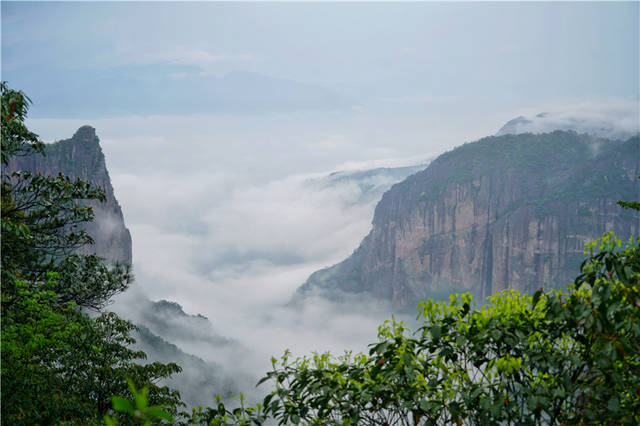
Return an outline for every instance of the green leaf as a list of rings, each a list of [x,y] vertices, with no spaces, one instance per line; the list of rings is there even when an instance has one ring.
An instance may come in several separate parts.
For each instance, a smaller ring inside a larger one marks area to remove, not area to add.
[[[272,378],[270,376],[266,376],[262,378],[257,382],[256,387],[257,387],[266,381]]]
[[[146,412],[149,417],[167,420],[168,421],[173,421],[173,417],[162,408],[163,407],[159,407],[153,406],[155,407],[149,407],[146,411]]]
[[[132,403],[128,399],[118,396],[112,396],[113,409],[117,411],[132,414],[136,411]]]
[[[433,325],[430,330],[432,337],[434,340],[438,340],[440,339],[442,330],[440,326],[436,325]]]
[[[543,289],[541,288],[535,292],[533,296],[532,305],[534,307],[536,306],[541,297],[543,293]]]
[[[143,389],[143,390],[134,394],[135,404],[136,402],[136,408],[142,411],[146,409],[148,405],[148,401],[145,392],[143,392],[147,389]]]

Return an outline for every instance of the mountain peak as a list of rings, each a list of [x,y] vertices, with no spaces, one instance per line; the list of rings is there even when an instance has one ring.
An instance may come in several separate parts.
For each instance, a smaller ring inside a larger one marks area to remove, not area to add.
[[[81,141],[86,142],[98,142],[98,139],[96,135],[96,131],[93,127],[88,125],[84,125],[79,128],[74,134],[72,139]]]
[[[95,128],[86,125],[79,128],[71,138],[45,145],[46,156],[35,153],[30,155],[12,158],[7,167],[7,172],[25,170],[44,176],[55,176],[62,174],[74,180],[81,179],[103,190],[106,198],[105,203],[94,200],[84,203],[92,207],[94,214],[94,221],[85,223],[81,227],[94,239],[95,244],[79,248],[77,252],[85,254],[93,253],[110,261],[125,264],[132,264],[131,236],[125,225],[122,211],[115,197],[103,154]]]

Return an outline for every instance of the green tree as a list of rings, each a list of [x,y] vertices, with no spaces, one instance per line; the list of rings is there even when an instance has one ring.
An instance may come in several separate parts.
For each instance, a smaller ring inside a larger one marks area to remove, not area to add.
[[[82,200],[104,200],[104,193],[87,183],[60,175],[52,177],[36,175],[24,171],[8,174],[3,171],[15,155],[44,154],[43,143],[24,124],[30,100],[21,92],[10,89],[4,81],[1,85],[2,109],[2,195],[1,199],[2,323],[1,334],[2,422],[9,424],[20,422],[27,424],[96,423],[111,409],[111,395],[128,391],[127,376],[139,387],[148,386],[150,398],[154,404],[166,404],[174,413],[181,404],[177,391],[156,385],[156,381],[181,370],[176,364],[143,363],[145,353],[131,350],[133,325],[111,313],[100,312],[113,295],[126,289],[133,279],[128,266],[107,267],[98,256],[73,254],[76,249],[93,241],[82,229],[82,224],[93,219],[93,212]]]
[[[291,361],[287,353],[280,362],[273,360],[273,370],[262,380],[275,383],[275,389],[263,400],[264,412],[282,424],[498,424],[638,424],[640,420],[640,238],[629,240],[625,245],[610,233],[587,246],[589,256],[582,265],[582,272],[566,292],[538,290],[532,297],[508,290],[490,298],[489,303],[479,308],[473,306],[471,295],[452,295],[449,303],[426,300],[418,306],[424,324],[413,334],[401,322],[388,322],[379,329],[379,342],[372,344],[368,355],[335,357],[325,354]]]
[[[240,407],[230,410],[218,400],[218,407],[194,409],[190,416],[184,415],[181,424],[242,425],[261,425],[270,420],[278,424],[340,425],[351,424],[376,425],[398,425],[503,424],[507,425],[570,424],[640,424],[640,238],[630,238],[625,244],[609,232],[587,245],[581,273],[565,291],[539,289],[532,297],[509,289],[491,297],[486,304],[476,308],[470,294],[453,294],[448,302],[423,301],[418,307],[422,326],[413,333],[401,322],[387,320],[378,330],[378,342],[371,344],[367,354],[346,354],[336,357],[328,353],[293,359],[287,350],[280,360],[272,358],[272,369],[258,384],[269,383],[273,388],[256,407],[245,407],[242,398]]]
[[[0,109],[2,122],[1,133],[1,161],[3,166],[8,163],[8,159],[12,156],[28,155],[33,152],[44,153],[44,143],[38,139],[38,135],[28,130],[24,122],[27,115],[30,99],[21,91],[9,89],[6,82],[0,82],[0,89],[2,100]]]
[[[503,424],[507,425],[568,424],[640,424],[640,237],[623,243],[609,232],[587,246],[580,274],[566,291],[538,291],[532,296],[506,290],[490,298],[486,304],[476,308],[470,294],[453,294],[448,302],[423,301],[418,307],[423,326],[413,333],[402,322],[386,321],[378,330],[379,341],[370,345],[368,354],[346,354],[337,357],[327,353],[293,359],[287,350],[280,360],[272,358],[272,369],[259,383],[269,383],[273,388],[256,407],[241,406],[231,410],[219,402],[218,407],[195,410],[182,424],[259,425],[271,420],[278,424],[340,425],[351,424],[376,425],[398,425]]]

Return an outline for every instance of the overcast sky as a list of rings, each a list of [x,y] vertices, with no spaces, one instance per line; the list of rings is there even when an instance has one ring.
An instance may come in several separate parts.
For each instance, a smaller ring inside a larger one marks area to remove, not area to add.
[[[493,134],[515,116],[551,112],[555,123],[573,122],[576,114],[598,123],[620,122],[628,129],[638,129],[639,61],[639,3],[514,2],[486,3],[244,3],[120,2],[24,3],[2,1],[2,79],[34,100],[28,125],[46,141],[69,138],[84,123],[97,128],[117,197],[133,237],[136,288],[154,299],[168,298],[209,317],[216,328],[259,350],[257,357],[268,363],[268,357],[290,346],[301,351],[362,345],[374,336],[376,321],[353,314],[341,316],[317,303],[314,311],[290,312],[281,307],[313,271],[339,261],[353,251],[369,230],[375,203],[358,204],[359,189],[350,183],[319,189],[304,183],[336,170],[419,163],[457,145]]]
[[[637,105],[639,90],[639,2],[627,2],[369,3],[103,2],[2,2],[2,79],[25,92],[35,101],[29,117],[42,119],[35,129],[46,141],[69,137],[79,125],[101,123],[97,133],[104,139],[166,137],[166,131],[158,132],[151,116],[172,117],[164,127],[186,139],[206,139],[220,158],[257,157],[264,169],[274,168],[266,158],[276,156],[277,171],[320,171],[346,161],[360,161],[388,157],[423,157],[496,132],[506,121],[521,114],[543,112],[566,105],[620,101]],[[228,136],[243,140],[242,147],[227,154]],[[281,170],[282,158],[289,166]],[[109,125],[99,119],[113,119]]]
[[[190,2],[32,3],[2,2],[2,78],[25,91],[34,99],[33,115],[51,115],[54,102],[75,110],[73,98],[82,99],[94,117],[161,112],[179,113],[185,109],[184,100],[173,89],[178,86],[194,95],[213,79],[234,71],[250,71],[270,77],[324,87],[344,102],[327,102],[327,107],[348,106],[349,102],[371,107],[377,102],[424,104],[468,103],[496,110],[528,106],[535,103],[587,97],[629,97],[638,96],[638,2],[595,3],[538,3],[534,2],[466,3],[234,3]],[[100,111],[101,98],[73,92],[99,81],[109,87],[92,87],[95,94],[108,89],[110,97],[121,100],[120,109]],[[152,91],[169,92],[180,101],[172,108],[170,97],[158,97],[162,105],[149,105],[142,97]],[[213,108],[212,100],[197,107],[203,113]],[[190,103],[201,104],[194,96]]]

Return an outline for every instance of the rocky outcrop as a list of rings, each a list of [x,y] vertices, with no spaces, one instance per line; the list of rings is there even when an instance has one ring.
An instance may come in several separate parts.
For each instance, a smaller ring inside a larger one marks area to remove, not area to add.
[[[464,145],[435,159],[427,169],[411,176],[385,193],[376,208],[371,231],[348,259],[334,266],[315,272],[298,291],[300,297],[315,292],[335,299],[344,293],[366,293],[392,302],[397,308],[411,307],[419,300],[429,297],[440,298],[457,291],[469,291],[483,298],[508,287],[531,293],[540,287],[563,287],[578,274],[585,242],[611,230],[621,237],[637,236],[640,232],[640,217],[637,212],[621,209],[615,201],[637,199],[640,195],[640,141],[637,136],[626,141],[610,141],[572,132],[557,131],[552,133],[511,135],[492,137]]]
[[[120,206],[115,198],[113,189],[106,166],[104,156],[94,129],[89,126],[83,126],[77,130],[71,139],[62,140],[52,144],[47,144],[45,150],[47,155],[33,154],[22,157],[13,157],[5,170],[10,173],[19,170],[27,170],[35,174],[55,176],[61,173],[73,179],[78,178],[89,182],[103,190],[106,197],[106,202],[92,201],[87,202],[94,210],[94,222],[83,224],[83,228],[93,239],[95,244],[79,249],[80,253],[94,253],[108,261],[128,264],[132,264],[132,245],[130,233],[126,227]]]

